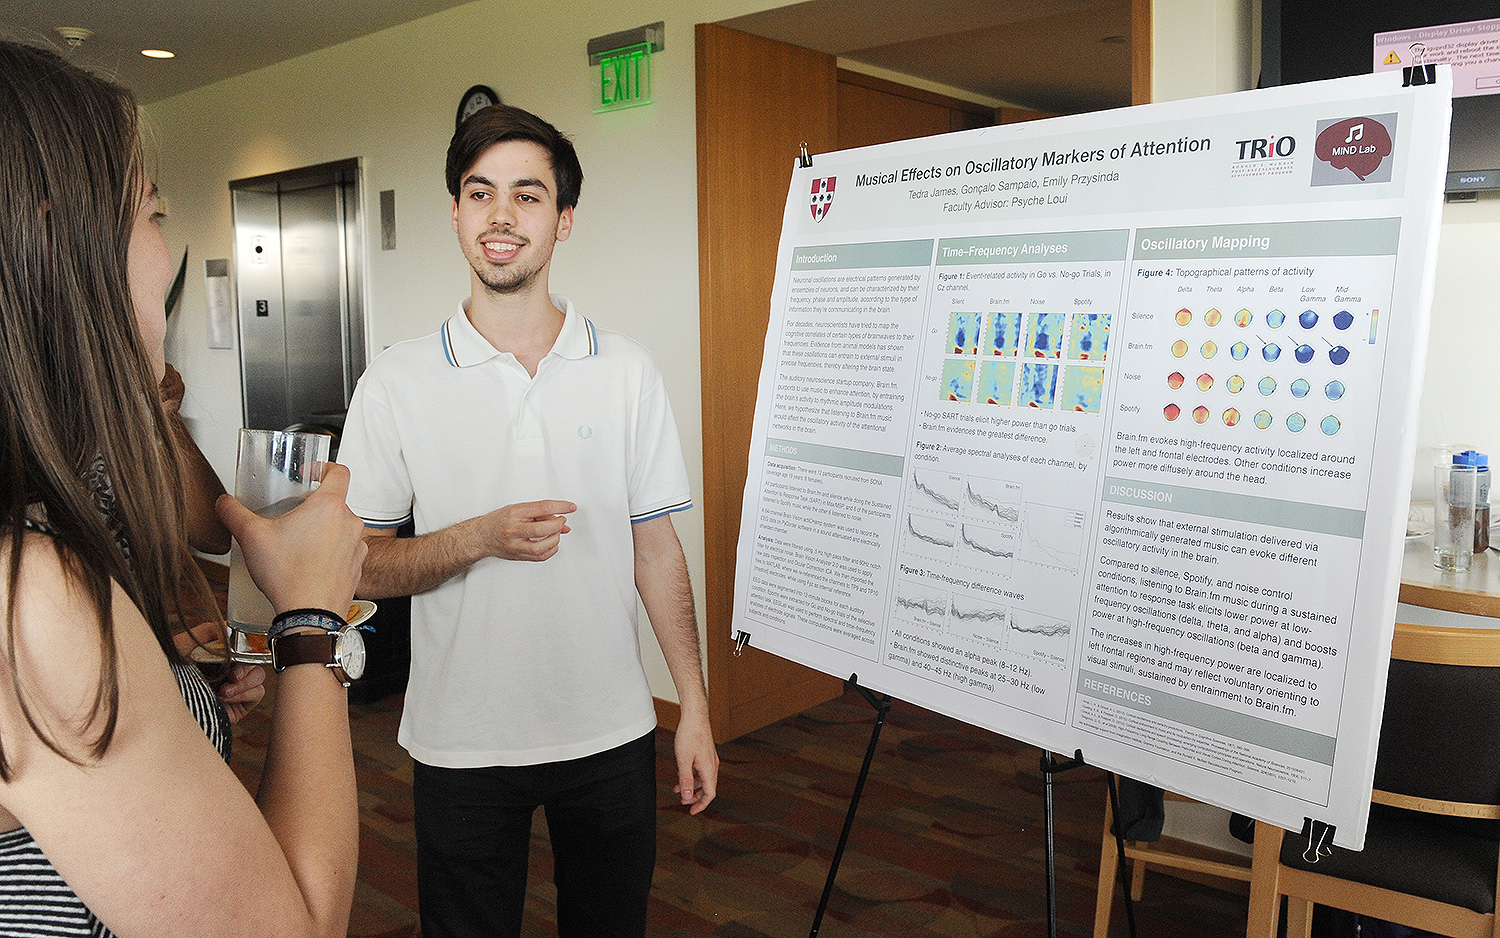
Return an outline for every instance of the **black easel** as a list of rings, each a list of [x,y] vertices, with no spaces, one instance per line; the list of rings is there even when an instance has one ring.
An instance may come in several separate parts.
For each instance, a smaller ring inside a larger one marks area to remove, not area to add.
[[[859,809],[859,795],[864,794],[864,784],[870,775],[870,762],[874,762],[874,749],[880,742],[880,732],[891,709],[891,694],[879,695],[859,683],[859,674],[850,674],[844,685],[844,694],[855,689],[874,710],[874,726],[870,730],[870,742],[864,751],[864,764],[859,765],[859,776],[853,784],[853,792],[832,860],[828,865],[828,873],[807,938],[817,938],[817,933],[823,926],[823,915],[828,909],[828,900],[834,892],[834,883],[853,824],[853,817]],[[1052,796],[1052,775],[1085,765],[1082,749],[1075,749],[1072,758],[1059,760],[1052,752],[1044,752],[1041,761],[1047,836],[1047,938],[1058,938],[1058,843]],[[1125,913],[1130,920],[1131,938],[1136,937],[1136,916],[1130,906],[1130,890],[1125,895]],[[739,653],[750,637],[743,632],[736,636],[735,655]],[[1110,785],[1110,795],[1116,795],[1112,777]],[[1124,842],[1120,852],[1124,862]]]
[[[1085,765],[1081,750],[1076,750],[1073,759],[1059,761],[1050,751],[1044,753],[1040,761],[1040,768],[1043,775],[1046,877],[1046,890],[1049,938],[1057,938],[1058,928],[1056,905],[1055,832],[1053,785],[1053,775]]]
[[[830,899],[835,880],[852,827],[863,789],[869,773],[881,731],[892,704],[892,698],[886,694],[878,698],[874,692],[858,684],[857,674],[852,674],[845,682],[846,693],[849,689],[856,690],[876,710],[877,715],[859,776],[856,783],[841,834],[833,856],[823,891],[808,938],[816,938]]]
[[[884,723],[892,705],[892,698],[888,695],[880,695],[858,684],[858,674],[852,674],[845,682],[845,691],[855,690],[875,709],[877,715],[862,765],[809,934],[809,938],[817,938],[830,898]],[[1060,761],[1052,752],[1044,752],[1040,762],[1044,783],[1046,887],[1049,938],[1058,938],[1058,922],[1056,904],[1055,832],[1053,788],[1053,775],[1086,765],[1080,750],[1075,750],[1074,758]],[[736,653],[749,637],[741,633]],[[1134,934],[1133,914],[1129,913],[1133,938]]]
[[[1114,773],[1106,772],[1106,780],[1111,809],[1112,825],[1117,849],[1118,865],[1118,872],[1117,876],[1123,895],[1130,938],[1137,938],[1137,934],[1127,865],[1123,836],[1124,823],[1121,819],[1118,793]]]

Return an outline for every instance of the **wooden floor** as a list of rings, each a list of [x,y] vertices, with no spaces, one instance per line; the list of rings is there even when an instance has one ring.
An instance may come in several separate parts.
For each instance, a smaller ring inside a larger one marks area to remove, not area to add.
[[[1037,749],[898,701],[887,722],[820,935],[824,938],[867,938],[871,936],[1044,938],[1046,934],[1043,792]],[[723,745],[719,797],[706,813],[692,818],[673,802],[672,734],[657,731],[659,814],[658,859],[650,913],[652,937],[797,938],[808,935],[873,723],[873,709],[852,693]],[[395,741],[401,696],[350,706],[360,805],[360,871],[349,935],[359,938],[408,938],[419,935],[412,821],[411,760]],[[1087,767],[1055,776],[1059,934],[1091,936],[1105,794],[1103,772]],[[1139,938],[1237,938],[1244,935],[1247,903],[1242,896],[1151,872],[1136,916]],[[540,812],[535,823],[525,936],[556,935],[550,853]],[[236,727],[232,768],[253,791],[263,763],[274,690],[265,703]],[[223,566],[204,564],[222,609],[227,576]],[[1116,900],[1111,936],[1127,935],[1122,902]]]
[[[998,936],[1040,938],[1046,935],[1042,786],[1036,749],[899,702],[888,720],[821,934],[830,938],[877,936]],[[651,909],[651,936],[794,937],[808,934],[872,724],[872,709],[857,695],[838,699],[724,745],[719,797],[708,813],[692,818],[672,803],[672,734],[658,731],[660,805],[659,857]],[[360,789],[361,844],[360,875],[350,934],[362,938],[404,938],[418,934],[409,758],[394,741],[402,701],[399,696],[350,708]],[[1055,777],[1060,935],[1091,935],[1105,788],[1101,771],[1087,767]],[[1136,917],[1140,937],[1229,938],[1244,934],[1246,903],[1243,897],[1152,873]],[[551,866],[543,820],[537,815],[525,936],[555,935]],[[251,785],[263,760],[269,706],[264,706],[237,728],[234,768]],[[1113,935],[1126,935],[1122,905],[1117,901]]]

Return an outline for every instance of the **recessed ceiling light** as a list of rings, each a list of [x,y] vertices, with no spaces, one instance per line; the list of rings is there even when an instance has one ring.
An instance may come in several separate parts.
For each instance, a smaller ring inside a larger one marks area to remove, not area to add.
[[[160,59],[169,59],[175,57],[175,53],[169,51],[156,49],[145,49],[140,52],[144,56]]]
[[[59,26],[54,28],[71,48],[78,48],[93,35],[92,31],[86,28],[73,26]]]

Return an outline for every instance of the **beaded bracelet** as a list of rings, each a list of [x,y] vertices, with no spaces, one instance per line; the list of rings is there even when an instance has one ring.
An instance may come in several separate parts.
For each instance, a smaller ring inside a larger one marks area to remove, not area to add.
[[[330,611],[314,608],[304,608],[283,612],[275,617],[267,635],[268,642],[292,628],[312,627],[331,632],[339,631],[348,625],[345,619]]]

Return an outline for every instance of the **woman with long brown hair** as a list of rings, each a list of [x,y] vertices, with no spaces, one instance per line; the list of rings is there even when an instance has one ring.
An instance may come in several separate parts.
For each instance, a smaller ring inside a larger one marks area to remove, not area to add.
[[[214,747],[228,732],[204,677],[177,650],[170,623],[183,577],[195,571],[186,547],[181,473],[174,440],[156,389],[163,374],[164,296],[174,270],[157,225],[155,189],[145,171],[135,103],[129,92],[40,49],[0,41],[0,934],[342,936],[346,929],[357,863],[357,815],[344,688],[327,667],[293,667],[281,674],[262,781],[254,801]],[[347,470],[330,465],[318,490],[298,509],[273,521],[257,517],[226,495],[217,506],[276,610],[347,610],[363,556],[360,522],[343,506]]]

